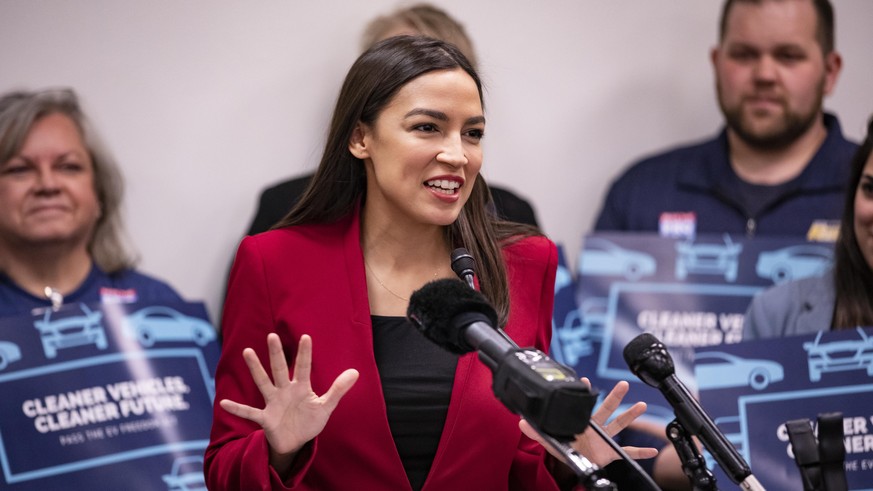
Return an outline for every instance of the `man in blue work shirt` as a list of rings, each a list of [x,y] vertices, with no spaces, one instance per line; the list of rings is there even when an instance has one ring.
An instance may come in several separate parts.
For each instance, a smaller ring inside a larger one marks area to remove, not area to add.
[[[677,149],[637,162],[612,184],[594,228],[599,231],[616,230],[656,232],[668,237],[689,237],[703,233],[724,233],[754,235],[805,235],[812,240],[835,240],[851,158],[858,145],[844,139],[837,118],[822,109],[823,99],[834,89],[842,64],[840,55],[834,50],[834,15],[829,0],[727,0],[722,13],[719,43],[711,52],[720,107],[727,125],[715,139]]]
[[[612,184],[595,225],[597,231],[657,232],[666,237],[688,238],[701,233],[805,236],[813,240],[835,241],[843,206],[851,158],[858,146],[844,138],[837,118],[823,111],[823,99],[834,90],[843,62],[834,48],[834,14],[829,0],[726,0],[721,14],[719,43],[711,52],[719,105],[725,119],[725,128],[713,139],[665,152],[634,164]],[[653,464],[652,475],[664,489],[686,489],[689,484],[681,469],[677,454],[664,440],[665,447]],[[622,444],[653,443],[627,429]],[[636,483],[618,487],[636,490]]]

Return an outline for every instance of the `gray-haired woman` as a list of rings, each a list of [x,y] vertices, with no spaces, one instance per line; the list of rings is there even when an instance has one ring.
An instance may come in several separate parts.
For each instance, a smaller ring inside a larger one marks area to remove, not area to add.
[[[60,305],[65,302],[84,302],[180,301],[181,297],[168,284],[134,271],[135,257],[125,242],[120,214],[123,184],[119,169],[89,124],[73,91],[68,88],[38,91],[15,91],[0,95],[0,317],[26,313],[35,308]]]

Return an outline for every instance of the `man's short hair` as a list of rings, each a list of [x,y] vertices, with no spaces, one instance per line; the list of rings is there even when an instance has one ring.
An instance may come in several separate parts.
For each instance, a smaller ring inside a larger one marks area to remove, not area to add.
[[[834,50],[835,24],[833,8],[829,0],[811,0],[817,15],[816,37],[823,54],[826,55],[830,53]],[[758,5],[762,4],[766,1],[778,1],[776,0],[726,0],[723,7],[720,22],[719,40],[723,40],[726,32],[728,14],[735,3],[749,3]]]

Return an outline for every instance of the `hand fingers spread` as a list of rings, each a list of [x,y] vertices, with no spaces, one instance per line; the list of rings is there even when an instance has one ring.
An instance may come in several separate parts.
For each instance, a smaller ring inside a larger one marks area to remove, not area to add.
[[[293,380],[307,385],[310,383],[310,379],[312,356],[312,341],[310,336],[303,334],[299,340],[297,353],[295,361]]]
[[[267,339],[271,371],[273,376],[273,380],[276,387],[284,387],[290,384],[288,367],[282,347],[281,341],[278,335],[274,333],[269,333]]]
[[[608,432],[612,437],[624,429],[640,416],[645,413],[647,406],[645,402],[638,402],[628,409],[617,416],[608,426]]]
[[[654,448],[648,447],[636,447],[626,446],[621,448],[627,453],[630,458],[635,459],[647,459],[656,457],[658,454],[658,450]]]
[[[359,376],[359,372],[354,369],[348,369],[339,375],[334,381],[326,393],[321,396],[324,406],[332,412],[341,399],[355,383]]]
[[[620,405],[624,397],[627,393],[629,389],[629,384],[625,381],[619,381],[604,399],[602,403],[592,417],[594,421],[601,425],[603,425],[611,416]]]
[[[254,382],[265,399],[275,388],[272,382],[260,362],[255,352],[250,348],[246,348],[243,352],[244,359],[248,367]]]
[[[263,413],[262,411],[249,406],[238,403],[227,399],[223,399],[219,403],[224,410],[231,414],[254,422],[262,426],[263,426]]]

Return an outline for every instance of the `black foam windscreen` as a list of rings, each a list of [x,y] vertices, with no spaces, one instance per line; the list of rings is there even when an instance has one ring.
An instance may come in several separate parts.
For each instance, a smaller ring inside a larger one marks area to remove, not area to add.
[[[474,350],[466,341],[463,331],[472,321],[479,320],[487,323],[492,327],[497,325],[497,316],[495,311],[481,293],[471,289],[458,279],[440,279],[428,283],[411,295],[407,312],[407,317],[428,339],[447,350],[457,354],[463,354]]]
[[[665,346],[653,335],[649,333],[644,333],[639,335],[626,345],[623,351],[623,356],[626,363],[633,373],[646,383],[653,386],[657,386],[668,377],[675,374],[675,370],[672,359]]]

